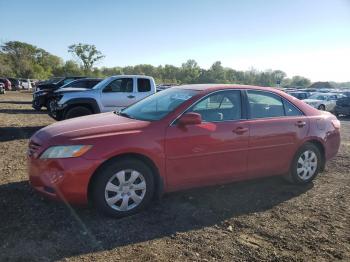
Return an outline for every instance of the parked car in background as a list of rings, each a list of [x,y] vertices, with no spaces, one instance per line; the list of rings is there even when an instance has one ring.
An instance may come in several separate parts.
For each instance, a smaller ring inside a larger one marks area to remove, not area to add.
[[[341,98],[340,98],[336,101],[336,105],[334,109],[334,111],[335,115],[340,116],[338,115],[350,116],[350,96],[346,96]]]
[[[286,92],[289,94],[301,100],[307,99],[311,94],[308,92],[297,91],[294,91],[290,92]]]
[[[5,86],[1,81],[0,84],[0,94],[5,94]]]
[[[12,90],[20,90],[21,88],[21,83],[19,79],[13,78],[9,78],[7,79],[11,82],[11,86]]]
[[[156,92],[156,87],[154,79],[152,77],[140,75],[119,75],[106,78],[91,89],[86,90],[82,90],[71,88],[66,89],[62,88],[55,93],[54,101],[51,108],[51,115],[54,119],[59,120],[67,119],[86,115],[123,109],[124,108]]]
[[[192,85],[170,88],[146,98],[120,111],[83,117],[50,125],[36,132],[30,139],[28,153],[29,177],[32,187],[49,198],[58,199],[74,204],[87,204],[90,200],[98,210],[106,214],[118,217],[134,214],[151,203],[154,198],[165,192],[170,192],[189,188],[220,184],[259,177],[283,175],[290,181],[296,184],[308,184],[325,168],[326,162],[337,154],[340,144],[340,123],[335,116],[327,112],[321,112],[277,89],[234,85],[211,85]]]
[[[74,80],[64,85],[57,89],[55,88],[41,89],[33,93],[33,100],[32,105],[36,107],[37,110],[41,105],[46,105],[47,108],[50,112],[51,105],[53,102],[53,98],[55,91],[62,89],[67,90],[69,89],[67,88],[72,88],[75,90],[83,90],[90,89],[93,87],[103,79],[100,78],[83,78],[75,80]]]
[[[303,101],[308,104],[317,109],[324,111],[333,112],[336,104],[337,99],[338,99],[345,96],[343,94],[333,93],[315,93],[308,98],[304,100]]]
[[[0,78],[0,83],[3,83],[4,85],[5,90],[9,91],[12,90],[11,82],[6,78]]]
[[[38,96],[37,98],[36,92],[38,91],[48,92],[52,92],[57,89],[64,85],[65,85],[75,80],[79,79],[86,78],[85,76],[72,76],[68,77],[54,77],[46,81],[37,84],[36,89],[36,91],[33,95],[32,107],[36,110],[41,110],[42,107],[47,107],[51,104],[46,99],[42,99]]]
[[[21,85],[23,89],[27,90],[31,90],[32,88],[31,82],[30,79],[21,79]]]

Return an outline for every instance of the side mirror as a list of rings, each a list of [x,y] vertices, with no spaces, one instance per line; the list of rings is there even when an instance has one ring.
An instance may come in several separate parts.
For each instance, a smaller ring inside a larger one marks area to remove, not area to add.
[[[193,125],[200,124],[202,123],[202,119],[200,114],[191,112],[190,113],[186,113],[181,116],[178,120],[178,125],[180,126]]]

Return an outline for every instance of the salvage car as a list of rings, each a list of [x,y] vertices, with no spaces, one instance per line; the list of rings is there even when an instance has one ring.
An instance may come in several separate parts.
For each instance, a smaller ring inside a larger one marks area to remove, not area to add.
[[[49,198],[62,200],[71,204],[86,204],[90,201],[99,211],[112,216],[119,217],[133,214],[150,204],[163,193],[197,187],[220,184],[260,177],[282,175],[293,183],[302,185],[311,182],[325,167],[326,162],[337,154],[340,143],[340,123],[335,116],[327,112],[320,111],[285,93],[272,88],[238,85],[190,85],[170,88],[150,96],[118,112],[111,112],[81,117],[56,123],[37,131],[30,139],[28,151],[28,166],[30,182],[33,188]]]
[[[46,107],[51,114],[52,103],[53,104],[54,103],[54,99],[55,95],[60,90],[66,90],[64,91],[71,90],[78,91],[87,90],[92,88],[102,80],[101,78],[79,78],[81,79],[74,80],[67,83],[57,89],[58,88],[49,88],[43,89],[36,91],[33,95],[34,99],[33,103],[38,109],[40,106],[40,104],[46,103]]]
[[[50,106],[50,101],[46,99],[46,96],[42,96],[38,95],[37,91],[46,92],[51,92],[75,80],[79,79],[86,78],[85,76],[71,76],[67,77],[54,77],[37,85],[36,86],[36,91],[33,95],[32,107],[36,110],[39,111],[43,107],[45,107],[49,109],[48,107]]]

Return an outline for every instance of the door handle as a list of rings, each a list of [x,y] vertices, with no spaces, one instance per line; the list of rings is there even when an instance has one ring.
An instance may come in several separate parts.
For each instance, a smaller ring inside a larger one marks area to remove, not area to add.
[[[295,125],[300,128],[305,126],[306,124],[306,122],[304,121],[297,121]]]
[[[126,97],[131,99],[136,97],[132,95],[128,95],[130,96],[128,96]]]
[[[246,127],[237,127],[236,129],[232,130],[232,132],[241,135],[239,134],[243,134],[248,131],[248,128]]]

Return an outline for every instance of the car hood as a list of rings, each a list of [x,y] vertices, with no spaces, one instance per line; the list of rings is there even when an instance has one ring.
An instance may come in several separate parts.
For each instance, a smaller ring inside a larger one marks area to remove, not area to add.
[[[322,100],[312,99],[304,99],[303,101],[306,103],[317,103],[322,102]]]
[[[92,89],[85,88],[71,87],[67,87],[65,88],[60,88],[55,91],[55,93],[59,93],[60,94],[65,93],[72,92],[87,91]]]
[[[61,121],[48,126],[41,129],[34,134],[31,140],[39,144],[48,144],[52,145],[56,144],[75,143],[81,143],[81,140],[93,139],[95,138],[113,136],[120,134],[140,132],[144,128],[150,125],[150,122],[137,120],[124,117],[117,115],[113,112],[107,112],[109,113],[104,113],[92,115]]]

